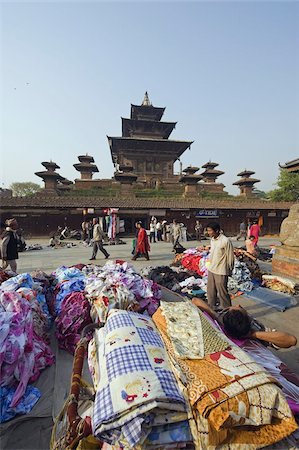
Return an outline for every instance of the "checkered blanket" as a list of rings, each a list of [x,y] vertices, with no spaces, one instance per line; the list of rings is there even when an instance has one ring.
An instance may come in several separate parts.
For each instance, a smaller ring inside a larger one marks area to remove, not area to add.
[[[166,351],[159,334],[150,318],[136,313],[118,310],[111,310],[104,328],[96,331],[95,339],[98,344],[99,383],[97,388],[93,416],[93,432],[95,436],[111,444],[132,448],[142,444],[153,429],[156,423],[160,426],[169,422],[178,423],[186,419],[186,410],[184,398],[178,387],[174,376],[170,368]]]

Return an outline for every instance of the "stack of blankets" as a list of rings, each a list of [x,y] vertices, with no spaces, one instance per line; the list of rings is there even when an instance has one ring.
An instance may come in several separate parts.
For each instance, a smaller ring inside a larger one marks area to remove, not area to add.
[[[39,376],[44,368],[54,363],[54,356],[49,345],[49,327],[51,320],[46,300],[43,283],[37,279],[33,279],[30,274],[25,273],[8,279],[1,284],[0,289],[0,370],[1,374],[0,395],[1,410],[0,415],[0,423],[11,419],[18,414],[28,413],[33,407],[40,397],[40,391],[31,385]]]
[[[297,424],[287,401],[278,383],[250,354],[245,352],[233,342],[204,314],[188,301],[170,303],[163,301],[152,318],[130,311],[110,310],[104,327],[96,331],[89,345],[89,364],[96,393],[92,422],[93,434],[109,448],[140,449],[189,448],[213,450],[219,449],[238,450],[245,448],[251,450],[280,443],[284,449],[290,448],[291,436],[297,429]]]

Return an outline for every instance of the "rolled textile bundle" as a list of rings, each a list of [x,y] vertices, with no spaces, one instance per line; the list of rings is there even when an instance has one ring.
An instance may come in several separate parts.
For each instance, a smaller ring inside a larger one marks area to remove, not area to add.
[[[224,335],[222,340],[215,334],[216,330],[209,321],[202,320],[203,314],[198,310],[194,311],[194,306],[185,302],[172,304],[172,309],[162,301],[161,306],[154,315],[153,319],[162,336],[179,380],[186,386],[202,447],[211,450],[222,444],[224,448],[239,449],[246,444],[246,449],[255,449],[275,443],[290,435],[298,428],[295,420],[284,396],[272,377],[248,355],[234,344]],[[191,347],[192,355],[187,355],[188,341],[195,342],[193,333],[197,333],[199,342],[198,347]],[[188,325],[189,315],[194,317],[195,312],[198,316],[198,320],[192,331]],[[215,346],[220,346],[218,352],[211,348],[209,353],[207,343],[211,344],[211,337]],[[174,341],[174,333],[169,324],[174,324],[177,329],[181,329],[183,333],[176,333]],[[193,356],[196,349],[197,358]],[[188,336],[189,330],[193,336]]]
[[[192,437],[188,426],[185,399],[179,389],[169,364],[167,354],[160,336],[150,318],[134,312],[115,310],[111,310],[108,315],[107,322],[103,328],[95,332],[97,351],[93,351],[93,364],[98,364],[98,368],[95,372],[97,379],[97,388],[92,423],[93,433],[99,439],[113,445],[119,445],[125,448],[144,449],[156,446],[159,436],[163,437],[163,448],[167,448],[168,444],[188,443],[192,445]],[[171,422],[172,429],[168,430]]]

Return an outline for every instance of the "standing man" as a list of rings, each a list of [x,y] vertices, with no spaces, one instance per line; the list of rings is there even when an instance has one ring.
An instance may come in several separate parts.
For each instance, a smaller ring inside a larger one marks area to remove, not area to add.
[[[200,221],[198,220],[196,220],[195,229],[194,227],[196,238],[197,241],[201,242],[201,238],[203,230],[203,227]]]
[[[159,219],[156,225],[157,239],[158,243],[160,241],[162,241],[162,224]]]
[[[2,235],[1,247],[1,251],[2,263],[3,269],[6,269],[9,265],[13,272],[17,272],[17,265],[16,261],[18,258],[18,253],[17,244],[18,240],[17,236],[16,231],[18,227],[18,224],[15,218],[6,220],[6,227],[4,232]]]
[[[239,230],[239,234],[238,234],[236,239],[237,241],[241,238],[245,238],[243,239],[246,240],[247,234],[247,230],[246,225],[244,221],[244,219],[240,224]]]
[[[220,226],[217,222],[212,222],[207,225],[207,233],[211,239],[210,256],[210,264],[208,268],[208,276],[207,291],[208,303],[211,308],[215,309],[218,296],[221,309],[231,306],[231,300],[227,288],[228,276],[231,275],[234,265],[234,254],[232,242],[221,232]]]
[[[132,259],[133,260],[135,260],[142,255],[144,255],[147,260],[149,260],[149,256],[148,252],[150,251],[150,247],[146,231],[142,226],[142,224],[139,220],[135,225],[138,231],[137,242],[135,250],[135,253]]]
[[[154,242],[155,244],[156,242],[156,224],[153,218],[152,218],[150,222],[150,227],[149,225],[150,233],[150,243]]]
[[[110,255],[108,253],[104,248],[103,245],[103,240],[105,236],[98,222],[98,218],[93,218],[93,251],[92,256],[89,260],[95,260],[96,258],[97,251],[100,250],[104,255],[106,259],[108,259]]]
[[[172,229],[172,235],[173,249],[175,249],[175,246],[180,243],[181,242],[179,242],[182,236],[181,231],[181,227],[179,223],[174,219],[173,218]]]

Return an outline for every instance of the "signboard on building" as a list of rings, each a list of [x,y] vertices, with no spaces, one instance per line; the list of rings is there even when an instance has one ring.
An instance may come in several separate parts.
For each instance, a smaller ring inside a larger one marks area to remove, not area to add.
[[[198,211],[197,212],[195,216],[195,217],[202,218],[219,218],[219,211],[216,209],[210,210],[206,209],[202,209]]]

